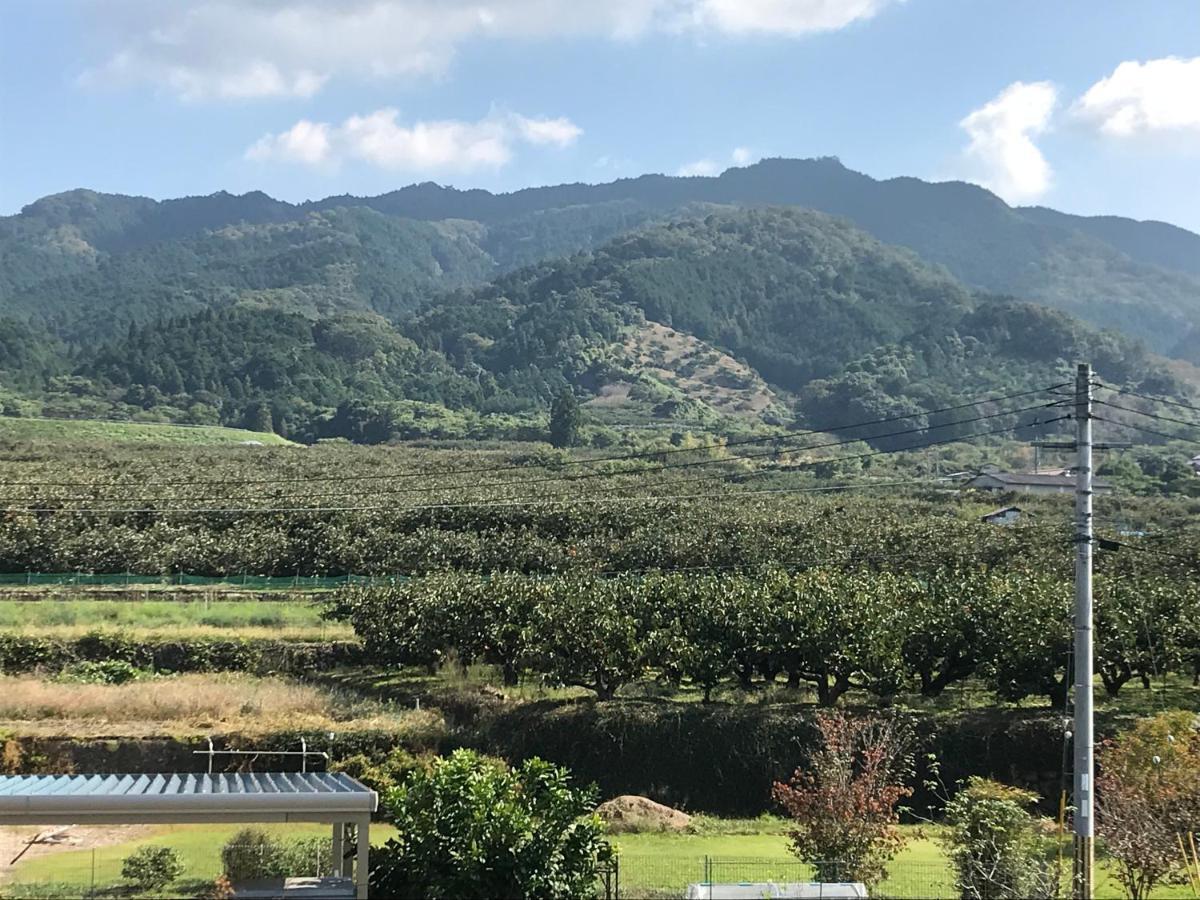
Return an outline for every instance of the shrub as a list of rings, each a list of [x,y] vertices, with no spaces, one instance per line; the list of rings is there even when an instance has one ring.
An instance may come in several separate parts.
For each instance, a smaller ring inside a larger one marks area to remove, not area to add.
[[[956,871],[956,886],[963,900],[1017,900],[1021,898],[1047,898],[1055,895],[1056,877],[1050,859],[1052,844],[1037,831],[1035,817],[1027,810],[1039,799],[1033,793],[981,778],[971,778],[946,807],[946,822],[950,829],[945,839],[949,857]]]
[[[287,851],[284,845],[261,828],[243,828],[236,833],[222,846],[221,855],[223,871],[230,881],[238,881],[284,877],[287,873]]]
[[[1177,836],[1192,830],[1200,819],[1200,733],[1194,713],[1179,711],[1141,720],[1115,741],[1105,742],[1097,756],[1098,771],[1096,797],[1097,829],[1118,877],[1128,896],[1136,900],[1149,896],[1157,884],[1177,874],[1182,861]]]
[[[329,875],[332,871],[332,842],[330,838],[313,836],[285,843],[282,847],[282,857],[285,875],[313,877]]]
[[[184,867],[176,851],[169,847],[161,846],[142,846],[123,860],[121,873],[123,878],[132,883],[139,892],[152,892],[160,890],[173,882],[183,873]]]
[[[103,684],[122,684],[146,678],[151,674],[123,660],[115,659],[97,662],[81,662],[64,669],[57,680],[70,683]]]
[[[410,772],[420,768],[428,768],[428,757],[417,757],[402,747],[397,746],[381,757],[359,753],[333,763],[330,768],[334,771],[342,772],[355,778],[382,796],[387,796],[402,784]]]
[[[901,782],[911,769],[907,735],[898,720],[879,717],[851,718],[842,713],[824,712],[816,718],[823,746],[813,753],[807,770],[797,769],[790,783],[776,783],[773,794],[796,823],[790,835],[793,851],[802,861],[814,866],[819,881],[860,881],[871,887],[887,878],[886,866],[904,842],[898,830],[898,802],[913,792]]]
[[[595,814],[596,790],[572,788],[567,770],[534,758],[516,768],[466,749],[436,762],[428,771],[417,769],[385,799],[384,806],[399,833],[373,856],[372,895],[393,897],[518,898],[568,898],[590,896],[594,891],[599,863],[611,857],[612,849],[602,835],[603,825]]]

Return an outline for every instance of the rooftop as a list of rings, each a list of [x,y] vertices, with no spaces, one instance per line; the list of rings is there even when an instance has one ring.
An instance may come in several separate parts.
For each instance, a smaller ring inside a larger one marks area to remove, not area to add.
[[[355,779],[342,773],[289,773],[30,775],[0,776],[0,823],[51,821],[45,817],[67,816],[82,822],[88,815],[109,817],[126,816],[132,821],[165,820],[184,821],[201,816],[208,821],[221,821],[220,816],[232,816],[222,821],[267,820],[323,821],[341,816],[368,816],[377,806],[377,794]]]
[[[1033,486],[1068,486],[1073,487],[1075,483],[1075,476],[1071,474],[1053,473],[1036,473],[984,472],[972,479],[985,478],[990,478],[1005,484]],[[1103,479],[1095,478],[1092,485],[1099,487],[1108,487],[1108,482]]]

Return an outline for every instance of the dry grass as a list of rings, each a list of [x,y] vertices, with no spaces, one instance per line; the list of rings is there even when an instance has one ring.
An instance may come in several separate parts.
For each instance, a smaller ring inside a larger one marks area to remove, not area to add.
[[[0,729],[20,735],[141,736],[211,731],[261,733],[287,728],[342,731],[378,728],[423,733],[440,728],[436,714],[393,709],[384,705],[281,678],[260,678],[242,675],[191,674],[118,685],[54,683],[31,677],[0,677]]]

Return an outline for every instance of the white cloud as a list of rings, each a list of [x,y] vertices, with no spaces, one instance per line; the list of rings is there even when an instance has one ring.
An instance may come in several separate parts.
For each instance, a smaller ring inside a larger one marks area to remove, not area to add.
[[[1072,106],[1073,114],[1109,136],[1126,137],[1149,133],[1200,129],[1200,56],[1189,59],[1166,57],[1145,62],[1127,61],[1119,64],[1112,74],[1091,86]]]
[[[1011,203],[1035,199],[1048,191],[1052,178],[1051,167],[1034,141],[1048,126],[1057,101],[1057,89],[1049,82],[1014,82],[989,103],[967,115],[959,124],[971,138],[964,154],[968,178],[984,185]]]
[[[710,177],[719,174],[721,170],[720,165],[716,162],[708,158],[704,158],[683,165],[676,171],[676,175],[685,177],[702,176]]]
[[[261,162],[274,161],[335,166],[348,159],[356,159],[384,169],[420,172],[461,172],[484,168],[500,168],[511,160],[516,142],[564,147],[575,141],[583,131],[568,119],[531,118],[514,114],[494,113],[478,121],[438,120],[403,124],[395,108],[384,108],[365,115],[353,115],[337,125],[302,120],[285,132],[265,135],[247,149],[245,158]]]
[[[723,170],[722,164],[711,158],[706,157],[684,164],[677,169],[675,174],[683,177],[702,176],[710,177],[720,174]],[[750,148],[744,146],[734,147],[730,154],[730,163],[735,166],[746,166],[755,161],[755,156]]]
[[[332,147],[330,137],[330,129],[327,124],[301,120],[287,131],[274,135],[266,135],[246,150],[246,158],[261,161],[279,159],[300,162],[311,165],[321,164],[329,160]]]
[[[310,97],[332,78],[347,76],[363,80],[436,74],[448,67],[459,45],[477,39],[555,40],[586,35],[625,41],[653,32],[794,36],[837,29],[872,16],[894,0],[337,0],[192,0],[188,3],[154,0],[92,0],[94,34],[114,48],[106,61],[85,71],[80,80],[86,84],[149,84],[186,100]]]
[[[569,146],[582,134],[582,130],[572,122],[564,117],[552,119],[533,119],[515,114],[512,118],[524,139],[533,144],[550,144],[560,147]]]
[[[757,33],[779,33],[796,36],[816,32],[839,30],[854,22],[873,17],[892,0],[701,0],[693,4],[692,16],[696,23],[734,34]]]

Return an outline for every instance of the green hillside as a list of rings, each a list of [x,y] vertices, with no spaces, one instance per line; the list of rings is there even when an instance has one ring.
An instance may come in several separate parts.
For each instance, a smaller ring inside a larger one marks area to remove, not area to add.
[[[306,442],[330,436],[372,443],[397,438],[523,438],[544,436],[547,408],[565,388],[594,404],[595,424],[706,423],[706,427],[739,429],[761,425],[841,426],[872,419],[914,414],[917,428],[932,423],[923,414],[987,392],[1034,389],[1058,378],[1075,359],[1090,359],[1111,382],[1139,385],[1154,393],[1177,393],[1178,385],[1139,343],[1115,333],[1100,333],[1063,312],[973,290],[908,250],[886,245],[842,219],[798,208],[708,206],[689,208],[689,215],[622,234],[594,250],[522,268],[474,288],[485,266],[474,225],[403,221],[366,208],[313,213],[304,223],[227,228],[193,240],[147,246],[120,258],[163,261],[185,252],[208,268],[187,271],[221,300],[204,306],[193,291],[178,314],[129,323],[103,341],[62,345],[47,335],[9,321],[12,367],[0,366],[12,412],[74,417],[132,419],[147,414],[173,421],[271,430]],[[162,288],[154,278],[137,279],[110,272],[113,294],[95,298],[96,309],[110,308],[121,288],[129,310],[140,291]],[[432,264],[440,253],[448,273],[438,281]],[[456,278],[466,283],[454,291],[433,288]],[[611,442],[615,436],[595,431],[589,439]],[[351,242],[338,226],[357,228]],[[390,309],[390,321],[369,309]]]
[[[1013,208],[982,188],[961,183],[930,183],[911,178],[876,180],[846,168],[834,159],[802,160],[772,159],[711,178],[650,175],[598,185],[568,184],[500,194],[420,184],[376,197],[339,196],[299,206],[277,201],[260,192],[158,201],[79,190],[41,199],[15,216],[0,218],[0,311],[44,324],[67,340],[116,335],[128,325],[243,301],[323,315],[340,309],[369,309],[394,318],[449,288],[482,284],[499,273],[602,246],[611,239],[653,223],[695,217],[705,205],[795,205],[839,215],[886,243],[906,246],[976,290],[1008,294],[1064,309],[1098,326],[1116,328],[1147,341],[1155,351],[1200,362],[1200,237],[1170,225],[1109,217],[1086,218],[1039,208]]]

